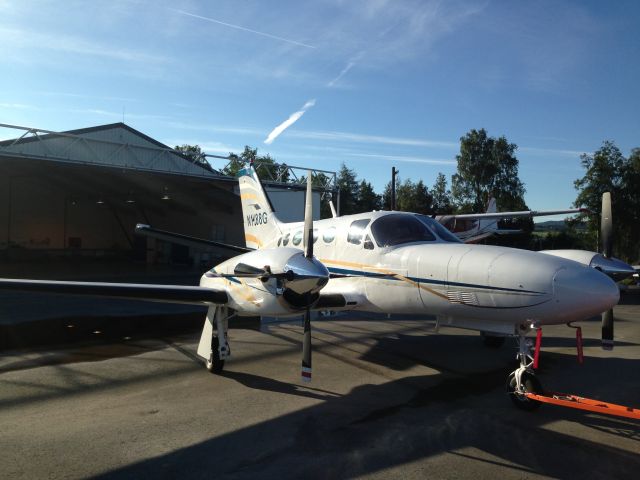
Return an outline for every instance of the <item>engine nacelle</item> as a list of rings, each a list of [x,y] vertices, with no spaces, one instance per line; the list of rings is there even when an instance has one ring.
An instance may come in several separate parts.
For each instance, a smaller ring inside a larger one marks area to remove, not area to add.
[[[249,314],[270,315],[284,315],[297,312],[316,302],[320,291],[329,281],[329,273],[326,267],[315,258],[306,258],[301,250],[294,248],[277,248],[252,251],[225,261],[203,275],[200,285],[226,289],[229,297],[229,307]]]
[[[561,249],[557,250],[543,250],[539,252],[572,260],[603,272],[616,281],[620,281],[630,277],[635,273],[635,269],[626,263],[616,258],[605,258],[602,254],[595,252],[582,250]]]

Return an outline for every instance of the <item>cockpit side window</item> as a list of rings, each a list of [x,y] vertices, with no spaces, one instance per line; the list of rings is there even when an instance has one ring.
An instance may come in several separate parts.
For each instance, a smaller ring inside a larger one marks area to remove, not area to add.
[[[357,220],[351,223],[349,229],[347,238],[347,242],[357,245],[361,245],[362,238],[365,230],[371,219],[360,219],[362,220]]]
[[[398,213],[387,215],[379,218],[372,223],[371,231],[376,242],[379,247],[386,247],[415,242],[436,241],[436,237],[426,224],[417,219],[415,215]]]

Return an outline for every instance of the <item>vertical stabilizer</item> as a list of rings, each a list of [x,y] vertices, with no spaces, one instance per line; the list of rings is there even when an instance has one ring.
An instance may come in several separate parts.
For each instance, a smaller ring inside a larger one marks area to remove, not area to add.
[[[478,227],[477,229],[478,233],[486,233],[490,232],[495,233],[498,229],[498,219],[489,219],[481,218],[478,223]],[[495,198],[491,197],[487,206],[486,213],[497,213],[497,203]]]
[[[270,243],[281,234],[280,222],[277,217],[273,207],[252,165],[238,172],[240,193],[243,216],[246,246],[250,248],[254,248],[258,249]]]

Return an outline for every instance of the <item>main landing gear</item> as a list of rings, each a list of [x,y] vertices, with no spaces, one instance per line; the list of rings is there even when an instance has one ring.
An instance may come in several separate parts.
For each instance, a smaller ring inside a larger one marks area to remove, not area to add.
[[[207,314],[198,348],[198,354],[205,359],[205,365],[208,371],[217,374],[221,373],[224,367],[225,360],[230,357],[231,353],[230,347],[228,341],[228,320],[234,315],[229,315],[229,308],[222,306],[210,306]]]
[[[519,349],[517,356],[521,366],[510,374],[507,381],[507,390],[514,405],[522,410],[533,411],[539,407],[541,403],[526,396],[527,393],[543,394],[543,389],[532,368],[534,362],[534,358],[531,354],[531,340],[526,337],[527,326],[521,326],[518,337]]]

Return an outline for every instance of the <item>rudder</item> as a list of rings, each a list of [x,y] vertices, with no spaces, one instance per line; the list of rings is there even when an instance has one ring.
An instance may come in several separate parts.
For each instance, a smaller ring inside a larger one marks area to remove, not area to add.
[[[260,249],[273,239],[281,234],[280,222],[277,217],[274,209],[258,177],[253,165],[238,171],[239,184],[244,226],[246,247]]]

